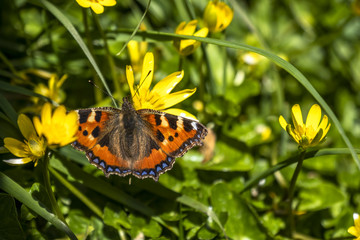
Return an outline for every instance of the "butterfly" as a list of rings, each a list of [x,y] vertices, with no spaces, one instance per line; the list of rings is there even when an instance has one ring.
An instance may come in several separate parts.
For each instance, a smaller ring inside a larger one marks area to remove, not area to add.
[[[160,175],[173,167],[176,158],[184,155],[188,150],[197,145],[202,145],[202,141],[208,132],[205,126],[196,120],[166,113],[150,109],[145,109],[135,110],[131,102],[124,97],[121,109],[109,107],[103,107],[82,109],[76,110],[78,117],[78,130],[76,134],[77,140],[71,144],[74,148],[85,152],[89,162],[102,170],[107,177],[112,174],[123,176],[131,174],[140,179],[147,178],[151,178],[158,181]]]

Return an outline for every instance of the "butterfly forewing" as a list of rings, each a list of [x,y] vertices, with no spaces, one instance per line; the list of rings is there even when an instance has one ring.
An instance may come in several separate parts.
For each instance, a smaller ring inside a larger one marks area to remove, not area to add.
[[[157,143],[164,152],[170,156],[179,157],[185,154],[188,150],[197,145],[202,145],[201,140],[204,139],[207,134],[207,129],[202,124],[195,120],[161,112],[153,110],[139,110],[138,113],[148,122],[157,141]]]

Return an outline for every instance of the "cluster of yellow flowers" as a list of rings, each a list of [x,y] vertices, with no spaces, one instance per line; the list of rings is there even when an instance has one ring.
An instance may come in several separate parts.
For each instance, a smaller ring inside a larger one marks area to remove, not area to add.
[[[52,115],[52,107],[50,103],[45,103],[41,112],[41,119],[34,117],[33,122],[24,114],[20,114],[17,122],[20,130],[25,139],[22,141],[8,137],[4,139],[4,145],[11,153],[20,158],[5,160],[4,161],[10,164],[24,164],[33,161],[36,167],[38,160],[44,157],[47,147],[52,148],[64,146],[76,140],[75,135],[78,127],[77,122],[77,114],[73,112],[66,113],[66,110],[64,106],[57,107]]]

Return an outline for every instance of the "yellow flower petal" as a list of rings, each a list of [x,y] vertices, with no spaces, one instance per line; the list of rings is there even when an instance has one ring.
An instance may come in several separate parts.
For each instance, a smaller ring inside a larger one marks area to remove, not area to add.
[[[285,131],[287,126],[288,125],[286,121],[282,115],[279,117],[279,122],[281,126]]]
[[[192,120],[197,120],[197,118],[195,116],[188,112],[184,110],[175,108],[172,108],[164,110],[164,112],[178,116],[189,118],[194,119]]]
[[[116,5],[116,1],[114,0],[102,0],[100,3],[101,5],[106,6],[112,6]]]
[[[199,37],[206,37],[208,34],[208,30],[209,32],[208,28],[202,28],[194,34],[194,36]]]
[[[100,14],[104,12],[104,8],[101,4],[97,3],[91,3],[90,8],[91,6],[91,8],[96,14]]]
[[[292,108],[292,119],[294,126],[295,130],[299,132],[301,135],[304,134],[304,130],[303,129],[304,125],[303,120],[301,109],[299,105],[300,104],[295,104]]]
[[[353,226],[351,226],[348,230],[347,229],[348,233],[352,235],[357,237],[359,234],[355,227]]]
[[[66,73],[65,76],[64,74],[56,84],[56,87],[59,88],[61,87],[67,78],[68,76]]]
[[[197,23],[199,21],[195,20],[193,20],[188,23],[184,22],[180,23],[180,24],[176,30],[175,32],[178,34],[187,35],[193,35],[196,29]]]
[[[318,125],[318,129],[325,129],[327,127],[328,123],[328,117],[325,115],[324,115],[322,120],[319,126]]]
[[[234,13],[228,5],[223,2],[219,2],[218,5],[219,12],[220,12],[218,16],[218,21],[216,27],[217,28],[216,31],[221,31],[228,27],[228,26],[231,22],[233,18]]]
[[[182,79],[184,75],[184,71],[175,72],[169,75],[160,81],[155,85],[151,91],[151,94],[155,96],[163,96],[169,94],[173,89]]]
[[[286,128],[287,133],[292,137],[294,141],[295,141],[299,144],[301,140],[301,138],[295,133],[293,128],[292,128],[290,124],[288,124]]]
[[[86,8],[90,7],[91,3],[89,0],[76,0],[77,3],[82,7]]]
[[[51,125],[51,113],[52,109],[51,108],[51,104],[49,103],[45,103],[42,109],[41,114],[41,121],[42,125]]]
[[[211,30],[209,31],[213,31],[216,29],[216,25],[218,20],[216,8],[213,2],[211,1],[209,1],[207,6],[206,7],[204,11],[204,15],[203,17],[205,25]]]
[[[353,216],[355,228],[356,228],[360,236],[360,220],[359,215],[358,213],[354,213]]]
[[[193,40],[188,39],[186,40],[174,40],[173,44],[177,50],[180,54],[186,56],[194,52],[196,48],[200,45],[200,42]],[[185,22],[180,23],[175,32],[175,33],[185,35],[193,35],[196,29],[197,24],[197,20],[193,20],[186,24]],[[208,29],[204,28],[196,32],[194,36],[204,37],[208,34]]]
[[[23,136],[28,140],[30,137],[35,136],[36,136],[36,132],[34,127],[31,121],[26,115],[22,114],[20,114],[17,121],[19,128]]]
[[[5,162],[12,165],[18,165],[25,164],[32,161],[32,159],[28,157],[26,158],[12,159],[6,160],[2,160]]]
[[[322,120],[318,128],[318,130],[323,129],[323,135],[321,139],[320,138],[320,142],[326,135],[329,130],[330,126],[330,124],[328,124],[328,117],[325,115],[324,115]]]
[[[134,75],[133,70],[131,66],[127,65],[126,68],[126,76],[128,84],[130,89],[131,95],[133,97],[135,96],[134,85]]]
[[[39,118],[38,117],[34,117],[33,120],[34,125],[37,132],[39,136],[42,136],[43,132],[42,124],[41,123]]]
[[[29,155],[29,153],[27,145],[25,143],[13,138],[5,138],[4,141],[4,147],[8,149],[12,154],[18,157],[28,157]]]
[[[132,66],[134,63],[138,63],[139,62],[141,57],[139,47],[139,42],[138,42],[134,40],[130,40],[127,46],[129,53]]]
[[[141,75],[141,79],[139,85],[139,94],[141,98],[146,98],[147,95],[152,81],[153,80],[154,68],[154,57],[152,53],[150,52],[148,52],[145,56],[143,62],[143,67]]]
[[[330,128],[331,124],[329,123],[327,127],[323,130],[323,135],[321,139],[320,140],[320,141],[324,139],[324,138],[327,134]]]
[[[52,126],[59,126],[63,125],[65,120],[66,114],[66,108],[62,105],[58,107],[57,107],[54,112],[52,118]]]
[[[64,123],[66,127],[68,132],[67,135],[72,136],[74,136],[78,130],[77,123],[77,113],[73,111],[69,113],[68,113],[65,118],[65,123]]]
[[[319,105],[315,104],[314,104],[309,111],[307,116],[306,123],[306,128],[311,128],[315,130],[318,129],[319,124],[321,119],[321,109]]]
[[[219,32],[225,29],[231,22],[233,18],[233,14],[234,14],[230,7],[225,3],[223,2],[214,1],[210,1],[205,9],[203,18],[204,20],[205,25],[208,27],[211,32]]]
[[[155,103],[154,102],[154,107],[157,109],[166,109],[184,100],[192,95],[196,92],[196,88],[192,89],[187,89],[170,94],[161,98]]]

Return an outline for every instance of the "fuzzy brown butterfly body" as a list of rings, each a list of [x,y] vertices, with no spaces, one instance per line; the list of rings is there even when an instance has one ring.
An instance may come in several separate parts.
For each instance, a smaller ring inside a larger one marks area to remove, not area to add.
[[[197,145],[202,145],[201,141],[207,134],[207,129],[198,121],[154,110],[148,109],[135,110],[130,102],[125,98],[121,109],[108,107],[92,108],[76,110],[78,117],[79,128],[77,134],[78,139],[71,145],[77,149],[85,152],[89,162],[102,170],[107,177],[111,174],[123,176],[131,174],[139,178],[152,178],[157,182],[159,175],[172,168],[176,157],[180,157],[185,154],[188,150]]]

